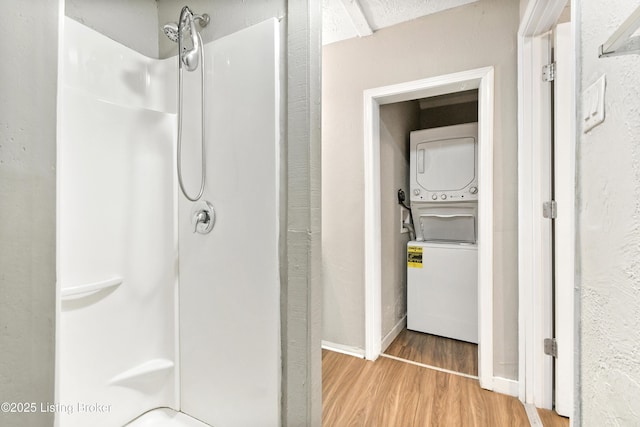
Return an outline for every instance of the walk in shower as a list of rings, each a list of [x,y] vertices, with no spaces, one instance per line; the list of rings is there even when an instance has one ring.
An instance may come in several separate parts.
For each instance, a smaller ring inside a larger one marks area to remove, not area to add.
[[[176,56],[161,60],[149,58],[70,18],[63,18],[59,58],[57,239],[58,305],[56,348],[56,423],[58,427],[178,426],[280,426],[281,373],[279,240],[280,172],[280,23],[275,17],[205,44],[199,35],[216,25],[214,14],[206,10],[183,9],[175,23],[160,23],[158,30],[176,41]]]

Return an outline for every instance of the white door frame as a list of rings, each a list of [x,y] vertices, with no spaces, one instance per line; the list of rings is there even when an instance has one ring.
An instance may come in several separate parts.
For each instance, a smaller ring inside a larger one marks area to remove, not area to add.
[[[559,213],[555,221],[555,255],[556,259],[555,272],[555,336],[559,346],[558,356],[555,362],[555,400],[554,404],[556,412],[561,415],[573,417],[574,397],[574,335],[575,239],[575,191],[576,187],[575,172],[576,153],[575,148],[576,130],[575,96],[577,92],[575,74],[575,50],[573,41],[574,21],[570,23],[558,24],[554,32],[555,60],[557,64],[555,80],[555,140],[554,147],[555,165],[555,197]]]
[[[553,361],[551,357],[544,355],[543,339],[553,337],[551,281],[551,221],[542,217],[542,203],[550,199],[550,169],[549,165],[551,128],[550,113],[550,89],[541,77],[542,67],[550,61],[550,37],[548,33],[555,25],[566,4],[567,0],[529,0],[518,33],[518,91],[519,95],[518,152],[518,225],[519,281],[519,395],[520,401],[551,410],[553,402]]]
[[[493,135],[494,113],[494,71],[492,66],[467,71],[365,90],[364,95],[364,123],[365,243],[365,358],[375,361],[381,352],[381,218],[380,195],[380,105],[399,102],[475,89],[479,89],[478,106],[479,195],[478,208],[479,223],[478,228],[478,272],[479,354],[478,369],[481,388],[492,390],[494,386],[493,369]]]

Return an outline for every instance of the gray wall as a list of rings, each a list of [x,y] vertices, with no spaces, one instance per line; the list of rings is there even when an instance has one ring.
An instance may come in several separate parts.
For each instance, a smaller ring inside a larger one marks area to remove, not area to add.
[[[160,27],[169,22],[177,22],[182,8],[186,3],[195,14],[209,14],[212,23],[204,29],[201,34],[205,43],[219,38],[273,17],[282,17],[286,15],[287,9],[287,0],[259,0],[240,1],[218,0],[192,0],[187,3],[170,0],[157,0],[158,8],[158,17]],[[159,39],[159,58],[165,58],[175,55],[177,51],[177,45],[162,34]]]
[[[604,11],[602,1],[583,0],[579,14],[581,42],[578,47],[581,58],[578,63],[582,70],[578,78],[578,100],[582,99],[580,94],[602,74],[606,74],[605,122],[586,134],[578,133],[578,203],[578,240],[577,247],[578,277],[581,282],[580,362],[582,426],[638,425],[640,421],[640,365],[639,360],[640,342],[640,117],[637,113],[640,108],[640,56],[632,55],[598,59],[598,48],[640,4],[638,0],[609,0]]]
[[[0,17],[0,52],[11,52],[10,59],[3,64],[0,81],[0,349],[0,402],[54,402],[55,283],[56,163],[56,106],[58,31],[58,2],[42,1],[5,0]],[[8,414],[0,411],[0,425],[16,427],[29,426],[38,427],[53,425],[53,415],[45,413],[25,414]]]
[[[407,196],[406,204],[409,204],[409,132],[419,128],[420,111],[416,101],[404,102],[380,106],[380,159],[381,181],[381,218],[382,268],[381,272],[382,284],[381,306],[382,310],[382,326],[381,333],[383,338],[390,332],[406,314],[406,244],[409,240],[409,233],[400,234],[400,206],[397,200],[397,190],[402,188]]]
[[[322,192],[323,214],[323,340],[352,347],[364,348],[364,325],[363,188],[363,142],[362,93],[366,89],[492,65],[495,69],[494,183],[494,338],[495,376],[517,379],[518,350],[517,223],[517,133],[516,36],[519,19],[519,3],[509,0],[481,0],[476,3],[445,11],[381,30],[368,37],[343,41],[325,46],[323,50],[323,188]]]
[[[65,0],[65,15],[136,51],[152,58],[158,58],[158,42],[161,31],[158,24],[158,6],[155,0],[72,0]]]
[[[321,309],[321,203],[320,156],[321,42],[321,2],[314,0],[296,0],[287,2],[287,43],[286,92],[287,109],[286,176],[287,201],[286,216],[286,267],[283,265],[282,298],[283,331],[282,338],[283,364],[283,427],[296,427],[301,426],[320,427],[322,414]]]

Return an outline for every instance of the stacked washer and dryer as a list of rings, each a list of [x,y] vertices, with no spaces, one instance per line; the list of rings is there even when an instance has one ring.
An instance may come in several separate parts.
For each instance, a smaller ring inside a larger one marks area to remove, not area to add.
[[[478,261],[477,238],[478,189],[477,156],[477,122],[429,129],[410,132],[410,176],[411,210],[417,239],[407,243],[407,329],[474,343],[478,343]]]

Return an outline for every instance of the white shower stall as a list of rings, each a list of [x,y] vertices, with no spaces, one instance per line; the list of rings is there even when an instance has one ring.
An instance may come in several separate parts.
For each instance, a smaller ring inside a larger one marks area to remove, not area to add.
[[[280,190],[280,22],[274,18],[205,44],[206,159],[207,177],[203,199],[213,204],[217,218],[210,234],[194,233],[193,205],[179,193],[176,175],[176,138],[177,58],[159,60],[146,57],[69,18],[64,18],[59,71],[57,198],[57,264],[56,405],[57,427],[89,427],[192,425],[264,427],[280,425],[281,372],[279,223]],[[185,74],[182,166],[186,187],[196,192],[200,177],[200,70]]]

